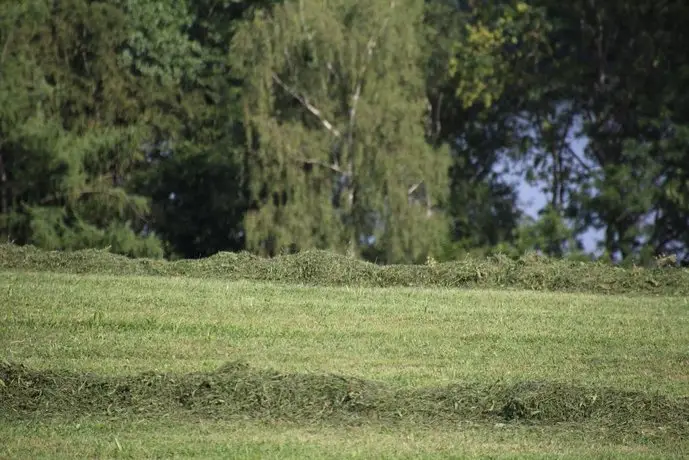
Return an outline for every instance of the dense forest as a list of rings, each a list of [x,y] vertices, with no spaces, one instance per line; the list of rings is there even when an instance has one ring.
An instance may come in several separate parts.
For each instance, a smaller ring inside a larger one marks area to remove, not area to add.
[[[0,241],[52,249],[104,248],[133,257],[197,258],[223,251],[249,251],[266,257],[319,247],[381,263],[416,263],[500,252],[514,257],[533,249],[555,257],[591,258],[582,251],[581,234],[592,228],[602,233],[600,258],[643,265],[665,255],[689,265],[689,4],[684,0],[493,0],[157,0],[0,0]],[[517,177],[543,189],[548,201],[534,219],[519,206]]]

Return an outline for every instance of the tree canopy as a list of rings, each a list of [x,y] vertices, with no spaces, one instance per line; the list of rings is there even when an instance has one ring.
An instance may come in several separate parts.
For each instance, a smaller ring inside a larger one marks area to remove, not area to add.
[[[200,257],[226,250],[271,255],[313,248],[327,249],[382,263],[420,263],[431,257],[445,261],[472,252],[517,255],[535,249],[556,257],[600,257],[632,263],[651,263],[656,256],[672,255],[689,265],[689,99],[686,94],[689,6],[679,0],[661,2],[510,0],[491,2],[435,0],[266,0],[250,2],[239,0],[101,0],[0,0],[0,237],[5,241],[54,249],[104,248],[134,257]],[[544,205],[529,209],[518,199],[524,183],[543,190]],[[601,236],[598,254],[583,253],[583,235],[595,229]]]

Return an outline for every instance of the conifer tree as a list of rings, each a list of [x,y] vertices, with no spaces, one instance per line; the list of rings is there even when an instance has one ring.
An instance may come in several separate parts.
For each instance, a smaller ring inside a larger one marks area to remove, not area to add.
[[[4,2],[0,35],[2,62],[0,122],[1,203],[3,239],[17,243],[30,243],[49,249],[73,249],[98,247],[133,256],[161,256],[162,252],[160,241],[146,229],[147,199],[132,192],[127,186],[131,174],[145,158],[142,145],[149,137],[155,114],[152,98],[159,101],[163,96],[156,78],[132,74],[123,62],[121,53],[135,36],[134,23],[124,10],[114,3],[71,0],[57,3],[44,0],[27,2]]]

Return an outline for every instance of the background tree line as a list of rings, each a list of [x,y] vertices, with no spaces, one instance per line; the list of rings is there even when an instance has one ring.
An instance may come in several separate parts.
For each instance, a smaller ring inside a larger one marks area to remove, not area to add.
[[[1,240],[53,249],[105,248],[134,257],[202,257],[218,252],[244,249],[266,256],[312,248],[330,249],[385,263],[420,263],[430,256],[443,261],[470,252],[519,254],[532,248],[557,257],[583,257],[581,235],[590,227],[603,231],[603,257],[644,264],[659,254],[672,254],[689,264],[689,94],[684,90],[689,82],[689,4],[683,1],[556,0],[326,0],[107,0],[0,0],[0,234]],[[534,220],[518,205],[516,175],[542,187],[549,200]]]

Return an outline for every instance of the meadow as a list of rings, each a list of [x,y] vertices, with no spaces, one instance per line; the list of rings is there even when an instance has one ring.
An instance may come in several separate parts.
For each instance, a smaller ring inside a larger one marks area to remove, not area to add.
[[[354,458],[680,458],[689,456],[689,270],[676,268],[624,269],[593,263],[556,261],[530,256],[517,261],[499,258],[423,266],[377,266],[317,251],[267,260],[243,254],[223,254],[197,261],[132,260],[99,251],[45,252],[29,247],[0,246],[0,458]]]

